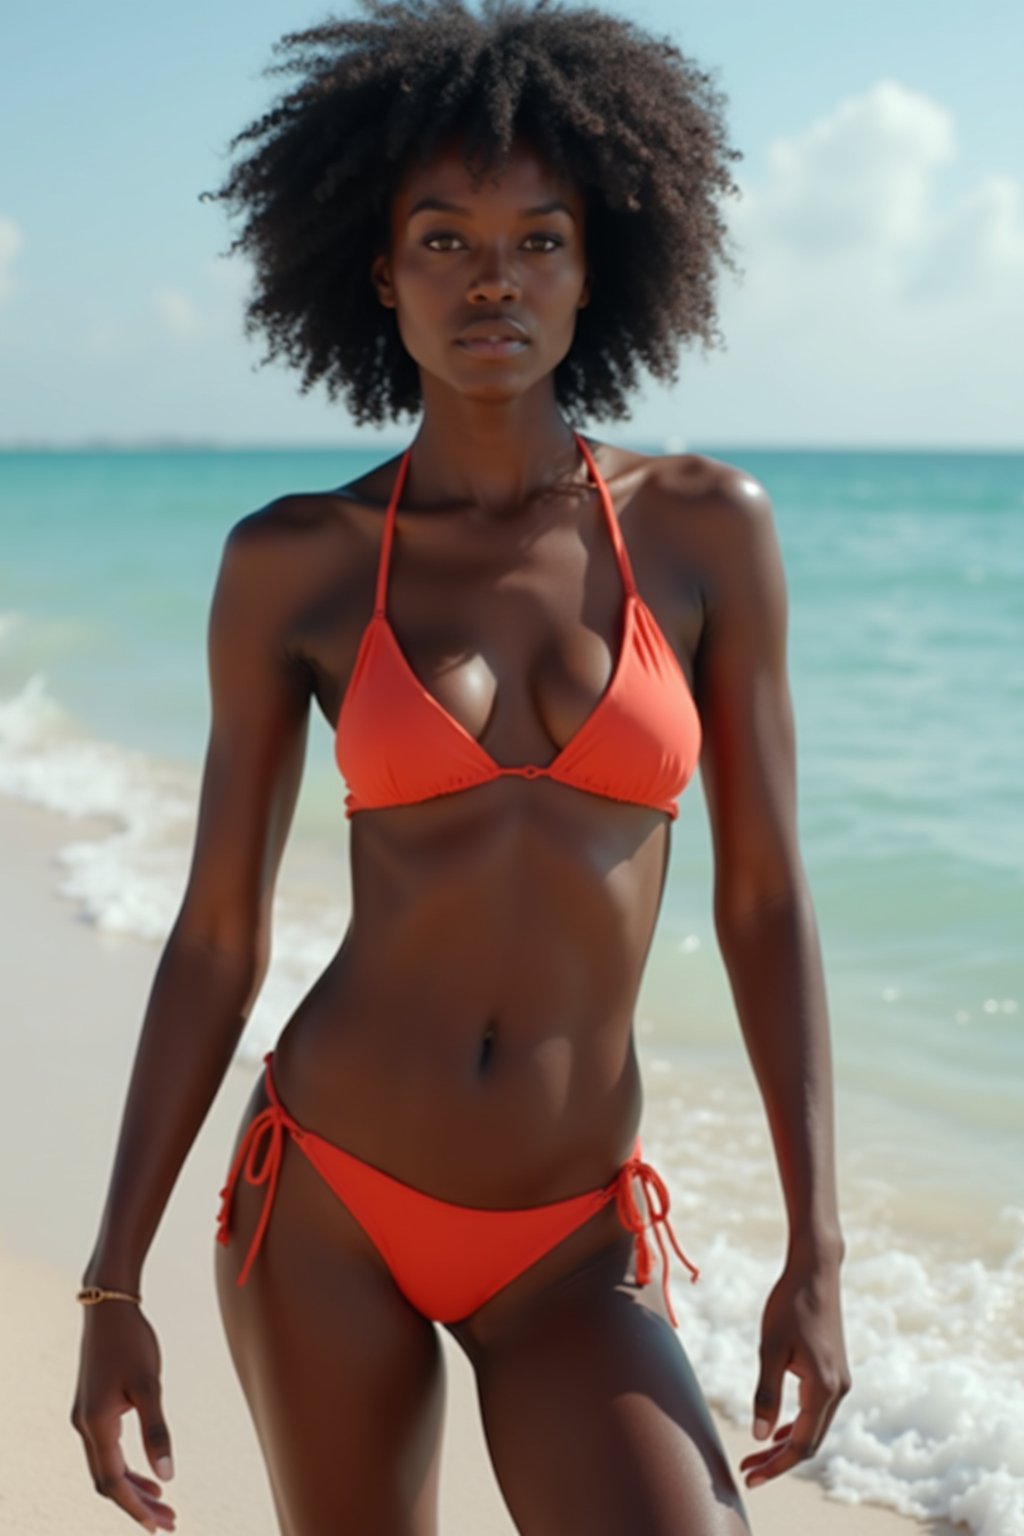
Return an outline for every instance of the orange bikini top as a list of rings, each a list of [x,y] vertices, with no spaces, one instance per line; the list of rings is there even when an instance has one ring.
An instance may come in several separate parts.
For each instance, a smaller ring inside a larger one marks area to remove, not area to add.
[[[345,816],[372,809],[411,804],[462,791],[508,776],[552,780],[601,797],[648,806],[676,818],[678,797],[695,770],[702,740],[699,717],[683,671],[649,608],[639,596],[609,491],[585,442],[575,435],[600,499],[625,589],[625,609],[621,648],[611,680],[580,728],[548,765],[503,766],[425,690],[400,648],[385,611],[387,577],[397,509],[409,467],[411,447],[402,458],[386,514],[377,575],[374,612],[363,634],[336,726],[335,758],[348,787]]]

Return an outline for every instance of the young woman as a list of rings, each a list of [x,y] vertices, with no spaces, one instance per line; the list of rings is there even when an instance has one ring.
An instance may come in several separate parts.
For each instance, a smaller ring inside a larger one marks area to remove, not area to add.
[[[256,264],[249,319],[311,384],[320,379],[364,422],[419,415],[410,449],[335,493],[288,496],[241,520],[228,536],[209,621],[212,720],[193,864],[147,1008],[99,1239],[87,1268],[81,1376],[74,1414],[97,1488],[150,1530],[173,1526],[158,1483],[127,1468],[117,1440],[121,1414],[136,1408],[154,1473],[170,1474],[155,1337],[138,1303],[141,1267],[177,1174],[230,1062],[267,966],[272,890],[297,797],[312,703],[334,729],[351,825],[353,916],[335,957],[288,1022],[250,1102],[222,1198],[218,1289],[230,1346],[259,1434],[286,1536],[433,1534],[443,1390],[440,1322],[473,1362],[492,1463],[516,1525],[524,1533],[721,1536],[749,1530],[737,1488],[673,1323],[666,1265],[684,1265],[663,1184],[636,1142],[642,1099],[631,1019],[659,907],[677,798],[700,761],[713,828],[716,927],[773,1135],[790,1227],[785,1264],[764,1310],[756,1434],[773,1439],[741,1463],[750,1487],[814,1453],[848,1384],[841,1325],[827,1015],[815,925],[797,844],[783,579],[767,493],[743,471],[701,455],[649,457],[582,437],[579,417],[623,417],[639,363],[670,379],[681,341],[712,337],[716,268],[729,259],[717,199],[733,187],[719,95],[679,50],[597,10],[405,0],[283,40],[292,90],[235,141],[236,163],[219,196],[245,218],[237,244]],[[776,1428],[784,1371],[801,1380],[797,1419]]]

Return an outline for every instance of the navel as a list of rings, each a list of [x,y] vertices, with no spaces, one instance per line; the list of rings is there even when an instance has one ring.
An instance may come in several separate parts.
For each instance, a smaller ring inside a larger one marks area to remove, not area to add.
[[[481,1076],[488,1070],[493,1052],[495,1036],[495,1028],[493,1023],[489,1023],[486,1028],[481,1041],[478,1056],[478,1071]]]

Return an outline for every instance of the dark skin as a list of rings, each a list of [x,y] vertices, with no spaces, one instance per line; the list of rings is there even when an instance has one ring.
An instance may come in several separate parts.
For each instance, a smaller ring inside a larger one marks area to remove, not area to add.
[[[351,823],[354,918],[338,953],[287,1023],[274,1056],[279,1092],[297,1120],[401,1180],[458,1204],[500,1208],[549,1202],[606,1184],[630,1152],[642,1109],[631,1017],[660,903],[669,845],[667,816],[548,781],[509,777],[431,802],[358,813]],[[397,523],[387,610],[404,653],[427,690],[502,764],[549,763],[592,711],[619,655],[623,587],[596,498],[554,396],[552,371],[571,343],[577,310],[588,301],[584,197],[521,143],[500,177],[474,189],[455,144],[408,174],[391,202],[390,244],[371,274],[422,374],[424,409]],[[696,454],[651,458],[596,444],[638,583],[693,688],[705,734],[701,765],[714,838],[716,928],[774,1140],[790,1228],[785,1264],[765,1307],[755,1412],[772,1440],[740,1463],[750,1488],[815,1453],[849,1382],[842,1335],[827,1013],[815,923],[797,843],[794,738],[785,660],[785,587],[767,494],[743,472]],[[266,969],[272,891],[295,805],[312,703],[333,729],[371,606],[382,523],[397,460],[333,494],[287,498],[242,521],[229,537],[210,616],[212,719],[192,871],[149,998],[99,1239],[83,1281],[133,1290],[171,1188],[226,1070]],[[632,1241],[610,1205],[451,1331],[473,1364],[493,1467],[520,1531],[727,1535],[749,1530],[737,1487],[658,1286],[635,1286]],[[434,1536],[444,1381],[436,1328],[400,1296],[378,1251],[305,1159],[286,1149],[270,1228],[247,1286],[234,1283],[258,1215],[262,1192],[238,1186],[230,1246],[217,1249],[218,1286],[229,1344],[260,1435],[283,1533]],[[123,1414],[137,1409],[153,1472],[170,1453],[153,1330],[130,1302],[88,1308],[74,1417],[98,1488],[149,1529],[174,1528],[158,1483],[127,1470],[118,1439]],[[500,359],[467,352],[456,339],[471,320],[515,318],[527,344]],[[801,1378],[797,1419],[776,1428],[784,1371]],[[258,1084],[245,1120],[266,1103]]]

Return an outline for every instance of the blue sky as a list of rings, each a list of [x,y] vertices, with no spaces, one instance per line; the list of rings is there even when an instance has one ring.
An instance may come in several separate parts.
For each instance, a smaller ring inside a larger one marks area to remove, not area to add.
[[[744,196],[725,205],[747,277],[723,276],[719,307],[728,350],[685,353],[677,385],[645,387],[631,421],[602,429],[613,440],[694,445],[1024,447],[1024,108],[1020,86],[1024,6],[904,0],[833,7],[793,0],[754,4],[625,0],[610,8],[674,39],[716,76],[727,96],[731,138],[746,158],[733,170]],[[8,5],[0,36],[0,443],[199,437],[235,443],[351,442],[358,433],[341,404],[298,393],[296,378],[280,366],[254,371],[260,348],[240,334],[245,269],[219,257],[230,235],[221,209],[196,200],[221,179],[227,141],[275,92],[259,75],[277,35],[316,21],[323,11],[275,0],[183,0],[161,7],[138,0],[61,1],[47,6]],[[408,435],[407,423],[384,434],[393,443]]]

